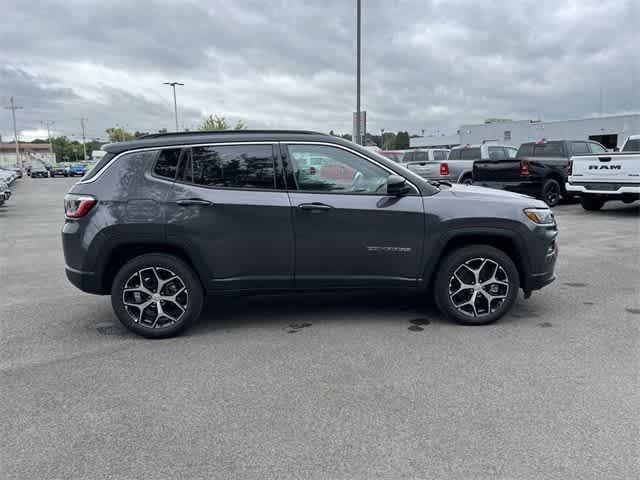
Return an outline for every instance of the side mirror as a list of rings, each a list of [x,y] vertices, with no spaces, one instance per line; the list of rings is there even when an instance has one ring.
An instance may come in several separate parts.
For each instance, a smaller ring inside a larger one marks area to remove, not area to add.
[[[411,192],[412,188],[407,182],[406,179],[398,175],[390,175],[387,180],[387,194],[389,195],[400,196],[405,195]]]

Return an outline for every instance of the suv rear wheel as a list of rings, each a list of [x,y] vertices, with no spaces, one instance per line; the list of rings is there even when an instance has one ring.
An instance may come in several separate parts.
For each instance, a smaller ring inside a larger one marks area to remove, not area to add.
[[[437,273],[434,293],[437,306],[449,318],[461,324],[470,325],[481,325],[491,323],[497,320],[510,310],[517,297],[520,285],[518,270],[510,257],[500,250],[486,245],[473,245],[450,252],[442,262]]]
[[[202,286],[194,271],[183,260],[171,255],[158,253],[141,255],[127,262],[119,271],[112,282],[111,297],[113,309],[123,325],[133,332],[148,338],[164,338],[176,335],[199,317],[202,308],[203,300]]]

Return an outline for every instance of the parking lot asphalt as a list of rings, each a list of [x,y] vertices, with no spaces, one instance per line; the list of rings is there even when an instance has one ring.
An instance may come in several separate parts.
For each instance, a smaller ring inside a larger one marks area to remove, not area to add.
[[[65,279],[59,231],[63,221],[62,198],[74,179],[23,179],[15,184],[13,198],[0,209],[0,421],[2,425],[0,479],[209,479],[288,478],[605,479],[639,478],[640,404],[640,206],[610,203],[600,212],[584,212],[578,203],[555,208],[560,230],[558,281],[524,301],[521,296],[512,313],[493,326],[463,327],[446,322],[434,308],[417,297],[374,295],[251,297],[212,302],[199,322],[182,337],[159,341],[145,340],[123,330],[112,313],[109,298],[87,295],[77,290]]]

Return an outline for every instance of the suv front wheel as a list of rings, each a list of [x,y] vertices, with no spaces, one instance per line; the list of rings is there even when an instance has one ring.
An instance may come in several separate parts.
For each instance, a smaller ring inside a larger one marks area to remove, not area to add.
[[[470,325],[481,325],[491,323],[497,320],[510,310],[517,297],[520,285],[518,270],[510,257],[500,250],[486,245],[473,245],[450,252],[439,267],[434,287],[436,304],[447,317],[461,324]]]
[[[148,338],[165,338],[178,334],[200,315],[203,302],[203,292],[201,284],[192,268],[179,258],[166,254],[155,253],[138,256],[126,263],[119,271],[115,277],[112,285],[111,298],[113,309],[123,325],[133,332]]]

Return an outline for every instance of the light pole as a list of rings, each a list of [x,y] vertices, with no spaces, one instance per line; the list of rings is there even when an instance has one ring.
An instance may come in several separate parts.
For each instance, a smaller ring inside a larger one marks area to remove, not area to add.
[[[380,129],[381,133],[381,148],[384,149],[385,149],[384,144],[384,128],[382,128]]]
[[[171,86],[173,90],[174,108],[175,122],[176,132],[179,131],[178,118],[177,108],[176,91],[176,86],[184,86],[184,84],[179,82],[164,82],[163,84]]]
[[[356,136],[355,143],[362,145],[361,130],[361,104],[360,100],[361,80],[361,0],[357,0],[357,87],[356,110]]]
[[[47,130],[47,137],[49,145],[49,152],[51,157],[53,157],[53,151],[51,139],[50,127],[55,124],[55,123],[56,122],[47,120],[40,123],[44,126],[46,126]]]
[[[10,99],[10,106],[6,106],[3,108],[12,110],[12,116],[14,132],[15,141],[16,157],[16,167],[22,168],[22,164],[20,160],[20,154],[19,139],[17,131],[16,122],[15,111],[24,107],[15,106],[13,95]]]

